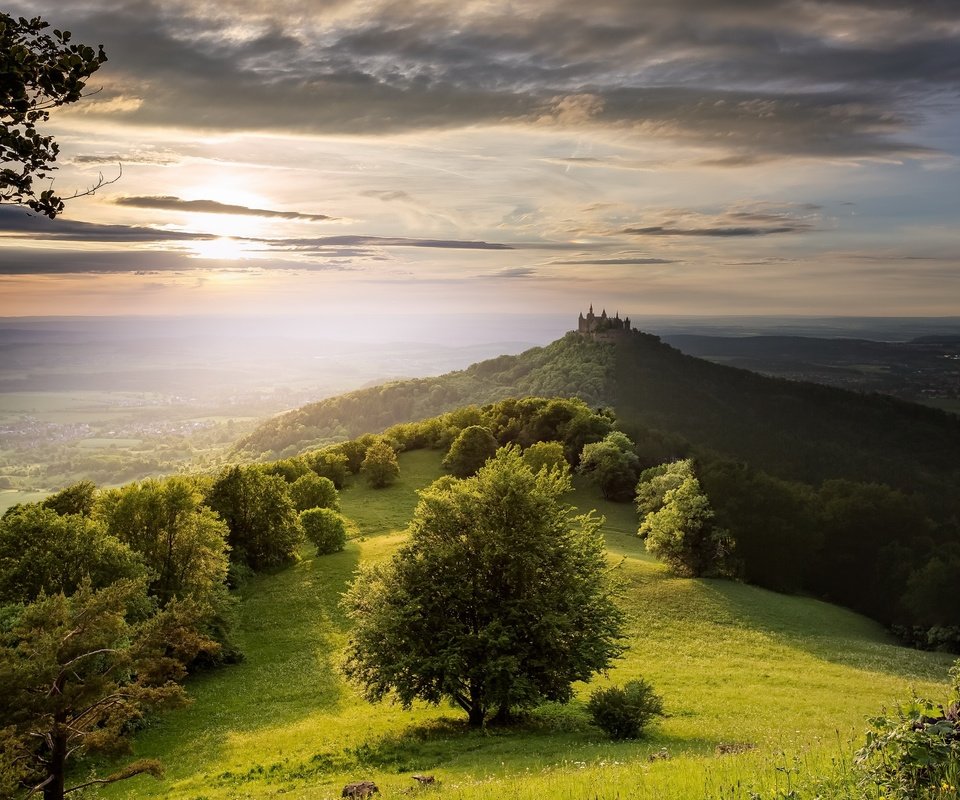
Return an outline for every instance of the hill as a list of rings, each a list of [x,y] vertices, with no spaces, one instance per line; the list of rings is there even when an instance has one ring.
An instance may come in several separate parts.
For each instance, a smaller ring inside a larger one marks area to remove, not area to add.
[[[252,579],[242,590],[237,638],[247,657],[243,663],[190,681],[193,705],[153,721],[134,741],[137,756],[162,758],[169,771],[161,782],[144,778],[103,788],[103,797],[186,800],[284,796],[321,800],[337,797],[347,780],[375,779],[385,797],[420,794],[410,776],[421,771],[437,776],[439,787],[421,790],[436,798],[664,798],[768,796],[798,769],[825,770],[859,738],[866,715],[913,690],[939,696],[950,658],[898,648],[876,624],[851,612],[809,599],[789,597],[727,581],[676,579],[648,556],[633,532],[636,522],[631,506],[607,503],[581,483],[571,501],[582,509],[597,508],[607,516],[606,537],[611,564],[621,565],[631,648],[608,677],[615,685],[643,674],[664,697],[669,716],[641,741],[611,744],[587,723],[583,703],[592,686],[580,686],[571,706],[543,706],[522,727],[469,732],[459,711],[417,705],[410,713],[388,704],[369,706],[334,671],[348,628],[337,599],[358,566],[387,558],[404,538],[401,530],[413,510],[416,489],[440,475],[438,451],[418,450],[400,454],[401,481],[379,492],[356,484],[342,492],[343,508],[360,533],[342,553],[318,558],[308,546],[297,565]]]
[[[815,384],[767,377],[685,355],[651,335],[636,333],[610,341],[596,341],[571,333],[545,347],[481,362],[467,369],[432,378],[390,383],[324,400],[275,417],[240,441],[239,448],[256,457],[288,456],[311,447],[443,413],[466,404],[484,404],[508,397],[531,395],[579,397],[592,404],[610,405],[627,429],[652,429],[685,440],[676,444],[744,461],[781,477],[814,483],[833,478],[882,482],[909,491],[922,490],[946,499],[945,486],[960,486],[960,469],[954,455],[960,450],[960,417],[881,395],[864,395]]]

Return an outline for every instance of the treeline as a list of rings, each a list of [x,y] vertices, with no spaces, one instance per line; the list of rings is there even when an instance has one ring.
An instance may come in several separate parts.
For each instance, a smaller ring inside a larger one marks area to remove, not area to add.
[[[956,527],[931,520],[922,498],[882,484],[835,479],[813,486],[776,477],[740,462],[714,457],[683,458],[643,469],[652,460],[642,447],[625,447],[628,438],[617,431],[601,444],[586,447],[580,469],[595,475],[606,493],[625,501],[630,478],[640,473],[634,494],[640,522],[638,531],[650,550],[680,575],[730,577],[782,592],[807,594],[857,610],[887,625],[910,646],[960,652],[960,597],[955,588],[960,570],[960,545]],[[594,454],[596,448],[608,448],[619,437],[619,462]]]
[[[381,430],[398,423],[432,417],[468,404],[488,404],[507,397],[538,396],[563,396],[580,398],[591,404],[609,404],[614,362],[614,350],[612,344],[593,342],[573,333],[547,346],[531,349],[518,356],[501,356],[440,377],[394,382],[324,400],[275,417],[239,442],[238,449],[259,458],[273,458],[294,455],[303,450]]]

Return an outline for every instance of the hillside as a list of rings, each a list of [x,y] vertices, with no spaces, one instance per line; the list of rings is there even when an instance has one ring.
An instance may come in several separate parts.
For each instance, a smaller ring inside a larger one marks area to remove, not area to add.
[[[813,483],[832,478],[883,482],[909,491],[922,490],[945,498],[960,480],[955,454],[960,450],[960,417],[880,395],[864,395],[814,384],[773,378],[687,356],[650,335],[636,334],[611,342],[592,341],[571,333],[545,347],[484,361],[463,370],[432,378],[391,383],[318,402],[273,418],[239,443],[240,449],[255,457],[289,455],[313,446],[386,428],[395,423],[430,417],[469,403],[479,404],[532,394],[581,397],[591,404],[611,405],[627,429],[651,428],[686,440],[695,450],[710,451],[747,462],[781,477]]]
[[[392,382],[326,399],[274,417],[238,443],[238,448],[254,456],[273,457],[293,455],[307,448],[383,430],[393,424],[432,417],[468,404],[483,404],[506,398],[530,395],[579,397],[592,404],[610,404],[615,355],[609,346],[569,335],[542,348],[533,348],[517,356],[505,355],[477,363],[466,369],[435,377]]]
[[[169,770],[161,781],[143,778],[103,788],[103,797],[183,800],[267,797],[335,798],[348,780],[373,779],[387,798],[421,793],[409,776],[423,772],[435,775],[441,785],[422,791],[436,798],[665,798],[718,797],[747,800],[752,790],[768,794],[802,763],[805,771],[824,771],[860,742],[865,716],[912,691],[939,696],[950,657],[897,648],[877,625],[851,612],[809,599],[793,598],[726,581],[677,579],[650,558],[633,532],[636,522],[631,506],[606,503],[581,483],[571,501],[581,509],[597,508],[607,516],[605,535],[612,564],[620,564],[631,648],[600,686],[646,676],[663,696],[670,716],[653,727],[647,739],[615,745],[587,724],[583,703],[592,686],[580,686],[571,706],[543,706],[520,728],[468,732],[459,711],[418,705],[409,713],[389,704],[367,705],[334,671],[348,631],[337,599],[358,566],[387,558],[399,544],[416,499],[414,491],[439,475],[439,451],[419,450],[401,454],[401,482],[377,492],[356,484],[342,492],[343,508],[361,533],[342,553],[318,558],[308,546],[299,564],[252,579],[242,591],[237,637],[246,655],[245,663],[193,679],[188,686],[195,703],[152,722],[135,740],[136,755],[161,758]],[[649,760],[664,749],[669,757]]]

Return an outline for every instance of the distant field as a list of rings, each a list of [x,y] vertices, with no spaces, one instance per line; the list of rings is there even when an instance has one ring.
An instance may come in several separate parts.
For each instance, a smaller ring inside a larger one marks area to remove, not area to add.
[[[89,423],[108,420],[130,413],[131,409],[143,410],[161,407],[156,396],[150,394],[132,393],[70,391],[66,392],[21,392],[0,393],[0,423],[26,415],[42,416],[45,421],[60,423]]]
[[[0,490],[0,515],[9,508],[17,504],[37,502],[47,497],[50,493],[45,491]]]
[[[461,712],[419,704],[409,713],[389,704],[368,705],[338,676],[337,667],[348,626],[337,602],[359,564],[387,559],[401,541],[416,498],[415,491],[438,475],[440,453],[422,451],[401,455],[401,482],[378,492],[357,484],[344,491],[341,502],[361,533],[338,555],[319,557],[307,546],[297,565],[251,580],[240,593],[237,639],[247,657],[244,663],[196,678],[188,686],[194,705],[155,720],[135,739],[136,756],[162,758],[168,771],[161,781],[141,777],[102,789],[103,797],[196,800],[279,797],[318,800],[338,797],[347,780],[373,779],[384,797],[491,798],[624,800],[631,798],[686,800],[704,797],[750,800],[750,792],[786,788],[798,765],[821,771],[858,741],[866,715],[914,691],[940,696],[950,657],[899,648],[876,623],[834,606],[725,581],[676,579],[646,553],[634,533],[633,507],[600,501],[590,486],[580,485],[571,500],[582,512],[594,507],[607,516],[606,536],[611,560],[622,577],[631,649],[609,674],[579,688],[573,704],[543,706],[518,728],[469,731]],[[641,741],[612,744],[588,724],[583,703],[593,687],[620,683],[643,675],[662,693],[669,715]],[[436,776],[439,786],[420,791],[410,776],[423,771]],[[745,750],[737,755],[716,755],[720,745]],[[668,758],[649,759],[665,750]]]

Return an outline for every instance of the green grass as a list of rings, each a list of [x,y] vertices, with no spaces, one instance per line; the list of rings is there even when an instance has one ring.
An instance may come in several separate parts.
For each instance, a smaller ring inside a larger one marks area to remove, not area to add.
[[[781,595],[731,582],[672,578],[635,537],[632,507],[599,501],[589,486],[579,485],[571,501],[583,511],[595,507],[606,515],[610,556],[623,578],[623,603],[629,618],[631,650],[596,686],[646,676],[663,696],[669,715],[638,742],[610,743],[589,725],[583,704],[593,686],[580,686],[573,704],[543,706],[518,728],[469,731],[459,711],[420,705],[408,713],[390,704],[368,705],[339,676],[335,668],[348,631],[337,600],[360,562],[387,559],[399,543],[416,499],[415,490],[438,475],[440,453],[422,451],[401,455],[401,481],[387,490],[372,490],[358,483],[342,493],[343,512],[353,519],[360,534],[339,555],[316,557],[308,547],[297,565],[252,579],[240,592],[238,641],[247,656],[244,663],[193,679],[188,688],[195,701],[190,707],[157,718],[134,741],[137,756],[162,758],[168,769],[163,781],[139,778],[103,790],[109,798],[335,798],[348,780],[374,779],[385,798],[420,794],[433,798],[578,798],[749,798],[748,792],[785,788],[797,762],[822,773],[859,736],[866,715],[912,692],[942,695],[949,657],[898,648],[877,625],[853,613],[817,601]],[[436,775],[439,787],[419,789],[409,776],[419,771]],[[720,744],[752,746],[741,754],[716,756]],[[670,758],[649,760],[665,748]]]

